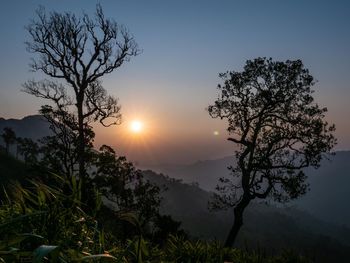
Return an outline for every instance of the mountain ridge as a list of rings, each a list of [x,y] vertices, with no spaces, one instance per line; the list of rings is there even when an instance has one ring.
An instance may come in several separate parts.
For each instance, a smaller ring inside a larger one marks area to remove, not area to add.
[[[45,136],[53,134],[52,133],[49,127],[49,124],[42,115],[31,115],[23,117],[22,119],[17,119],[11,118],[7,119],[3,118],[0,118],[0,134],[5,127],[9,127],[13,129],[17,137],[28,138],[35,140],[37,140]],[[0,136],[0,142],[2,139]]]

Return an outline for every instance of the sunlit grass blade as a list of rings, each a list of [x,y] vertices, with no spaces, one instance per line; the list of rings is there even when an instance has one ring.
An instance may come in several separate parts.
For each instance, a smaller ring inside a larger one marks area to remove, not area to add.
[[[33,255],[33,263],[41,263],[43,259],[51,253],[55,252],[58,250],[58,246],[54,246],[42,245],[40,246],[34,250]]]

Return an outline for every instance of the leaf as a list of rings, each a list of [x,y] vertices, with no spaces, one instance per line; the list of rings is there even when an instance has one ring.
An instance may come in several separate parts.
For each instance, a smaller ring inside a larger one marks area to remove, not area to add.
[[[136,214],[131,212],[123,212],[119,214],[118,217],[120,220],[125,221],[139,228],[140,230],[140,224]]]
[[[57,250],[58,248],[58,246],[54,246],[42,245],[35,249],[33,253],[34,254],[33,263],[38,263],[42,262],[43,259],[49,254]]]
[[[44,239],[43,237],[38,235],[27,233],[23,234],[17,235],[11,235],[4,240],[1,240],[0,243],[0,249],[4,249],[7,247],[11,247],[17,245],[18,245],[25,240],[32,239]]]
[[[8,251],[0,251],[0,255],[3,255],[14,254],[20,250],[17,248],[10,247]]]
[[[83,257],[77,261],[84,261],[92,259],[104,259],[116,261],[118,259],[108,254],[95,254],[97,255],[92,255]]]

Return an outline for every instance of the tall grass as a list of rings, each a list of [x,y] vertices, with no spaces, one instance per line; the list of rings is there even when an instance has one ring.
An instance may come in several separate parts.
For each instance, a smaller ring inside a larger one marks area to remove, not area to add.
[[[55,175],[51,176],[56,180],[50,186],[42,182],[30,181],[27,187],[23,187],[17,183],[12,184],[6,189],[2,188],[2,197],[0,211],[0,262],[55,262],[59,263],[70,262],[158,262],[184,262],[188,263],[205,262],[266,263],[277,263],[288,262],[303,263],[312,262],[295,253],[287,251],[278,256],[270,257],[260,252],[249,252],[231,248],[225,248],[218,242],[190,241],[181,236],[169,235],[161,247],[144,238],[136,214],[130,213],[120,214],[118,220],[124,220],[135,226],[138,230],[138,234],[124,242],[113,237],[113,233],[106,233],[96,216],[102,204],[99,192],[95,190],[95,205],[89,208],[89,213],[84,211],[84,205],[81,201],[81,184],[74,178],[69,180]]]

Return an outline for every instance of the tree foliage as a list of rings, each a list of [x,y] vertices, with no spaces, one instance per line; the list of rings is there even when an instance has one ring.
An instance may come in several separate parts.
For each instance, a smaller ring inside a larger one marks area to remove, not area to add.
[[[93,179],[93,182],[101,192],[103,196],[109,200],[117,211],[132,212],[136,212],[141,226],[145,226],[159,214],[159,208],[161,200],[160,196],[161,188],[144,179],[141,171],[136,169],[132,163],[127,161],[125,157],[118,157],[113,149],[109,146],[103,145],[97,155],[96,168],[97,168]]]
[[[314,102],[312,87],[315,83],[313,78],[300,60],[280,62],[264,58],[258,58],[253,60],[248,60],[242,72],[228,72],[219,75],[223,80],[223,84],[218,86],[221,95],[208,109],[210,116],[216,118],[227,119],[228,123],[229,140],[235,143],[238,148],[236,152],[237,165],[230,168],[233,176],[238,178],[234,181],[227,179],[222,179],[223,184],[218,187],[219,192],[215,197],[213,204],[214,208],[223,208],[234,207],[235,215],[235,221],[225,245],[232,245],[240,227],[243,223],[242,216],[244,210],[251,200],[258,198],[264,199],[270,197],[282,202],[299,197],[307,192],[308,186],[303,168],[311,166],[317,168],[324,154],[330,152],[336,141],[333,135],[334,125],[329,125],[325,120],[326,109]]]

